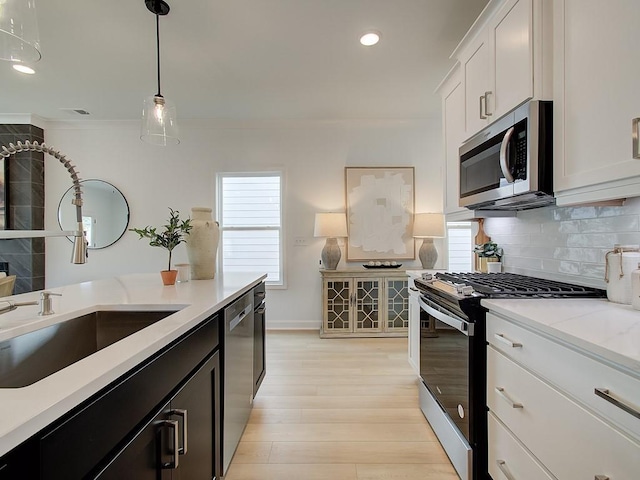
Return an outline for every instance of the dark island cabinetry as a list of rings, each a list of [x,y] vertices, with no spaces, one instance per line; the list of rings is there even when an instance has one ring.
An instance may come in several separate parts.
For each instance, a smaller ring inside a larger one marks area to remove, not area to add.
[[[90,478],[148,479],[208,479],[220,477],[220,429],[221,379],[219,343],[221,321],[216,313],[144,362],[0,459],[0,480],[17,479],[66,480]]]

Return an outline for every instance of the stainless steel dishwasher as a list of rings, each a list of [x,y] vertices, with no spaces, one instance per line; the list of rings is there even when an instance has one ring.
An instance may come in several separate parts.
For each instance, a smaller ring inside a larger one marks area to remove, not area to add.
[[[224,348],[223,431],[223,475],[225,475],[251,413],[253,394],[253,352],[254,330],[253,293],[252,290],[224,309],[224,323],[225,327]]]

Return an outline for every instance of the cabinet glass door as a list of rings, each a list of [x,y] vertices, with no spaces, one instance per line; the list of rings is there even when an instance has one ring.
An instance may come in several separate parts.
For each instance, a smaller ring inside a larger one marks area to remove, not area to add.
[[[387,305],[386,320],[386,331],[390,332],[395,331],[407,332],[409,323],[409,295],[407,286],[408,281],[404,279],[386,279],[386,301]]]
[[[343,280],[327,280],[325,284],[325,293],[327,301],[326,306],[325,331],[338,332],[351,332],[350,314],[351,298],[351,283],[349,279]]]
[[[360,331],[377,332],[381,331],[380,313],[381,279],[359,278],[355,280],[355,303],[354,307],[355,323],[355,331]]]

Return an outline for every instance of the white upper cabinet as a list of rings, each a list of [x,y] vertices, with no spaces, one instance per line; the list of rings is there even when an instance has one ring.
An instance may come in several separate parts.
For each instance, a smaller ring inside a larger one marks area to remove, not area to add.
[[[468,212],[468,209],[459,206],[459,163],[458,156],[459,147],[464,137],[464,117],[465,111],[464,98],[465,100],[460,67],[458,63],[442,83],[439,89],[442,100],[443,124],[443,139],[445,162],[444,212],[451,221],[450,214],[458,212]]]
[[[638,46],[640,42],[640,0],[619,0],[604,2],[600,0],[555,0],[554,5],[554,133],[554,188],[558,204],[562,205],[610,200],[640,195],[640,159],[634,159],[632,151],[632,119],[640,116],[640,106]]]
[[[467,52],[470,55],[462,57],[461,62],[463,66],[464,76],[464,81],[463,85],[465,102],[465,138],[471,136],[476,132],[482,129],[488,122],[491,115],[487,107],[493,91],[490,80],[489,49],[486,32],[483,32],[469,48]]]
[[[489,26],[489,30],[493,47],[492,65],[493,83],[495,95],[489,96],[488,103],[493,116],[498,118],[507,113],[514,108],[534,96],[533,81],[533,11],[532,0],[510,0],[503,7]]]
[[[452,55],[459,60],[463,73],[463,82],[465,113],[464,138],[470,138],[485,126],[529,99],[551,99],[551,51],[552,43],[550,39],[551,23],[544,19],[552,17],[549,0],[495,0],[490,2]]]

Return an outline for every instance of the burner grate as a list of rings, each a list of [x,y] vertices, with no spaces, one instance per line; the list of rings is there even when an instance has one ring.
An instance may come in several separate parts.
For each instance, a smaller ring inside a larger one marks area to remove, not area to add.
[[[492,298],[527,297],[562,298],[571,297],[581,297],[600,298],[606,296],[606,292],[599,289],[550,280],[509,273],[488,274],[480,273],[437,273],[436,278],[454,283],[471,285],[476,291]]]

